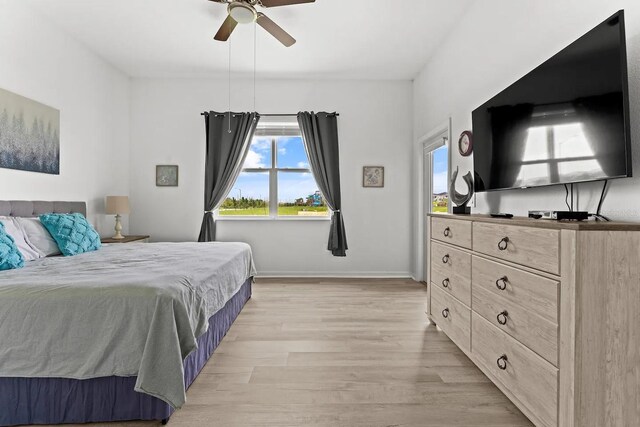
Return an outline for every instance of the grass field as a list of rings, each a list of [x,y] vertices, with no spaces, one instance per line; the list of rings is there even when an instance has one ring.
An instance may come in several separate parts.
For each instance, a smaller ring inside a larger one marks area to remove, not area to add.
[[[292,206],[291,206],[278,206],[278,216],[328,216],[328,209],[325,207]],[[269,216],[269,210],[267,206],[263,208],[233,209],[220,209],[219,212],[220,216]],[[302,210],[304,213],[300,214],[298,213]]]
[[[220,209],[219,212],[220,216],[269,216],[269,211],[268,207],[264,208],[258,208],[236,209]]]
[[[444,213],[448,212],[448,208],[445,206],[435,206],[435,203],[432,209],[432,212],[444,212]]]

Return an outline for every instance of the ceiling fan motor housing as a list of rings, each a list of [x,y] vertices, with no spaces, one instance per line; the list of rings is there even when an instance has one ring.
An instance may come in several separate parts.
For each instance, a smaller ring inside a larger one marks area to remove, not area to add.
[[[228,13],[236,22],[241,23],[250,23],[254,22],[257,18],[257,13],[253,6],[249,4],[242,1],[235,1],[230,3],[228,7]]]

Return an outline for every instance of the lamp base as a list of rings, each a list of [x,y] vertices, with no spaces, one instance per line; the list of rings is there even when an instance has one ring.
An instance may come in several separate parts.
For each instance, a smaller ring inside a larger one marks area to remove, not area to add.
[[[126,237],[121,234],[122,228],[121,221],[121,217],[118,213],[115,217],[115,227],[116,234],[111,238],[115,240],[120,240],[125,238]]]

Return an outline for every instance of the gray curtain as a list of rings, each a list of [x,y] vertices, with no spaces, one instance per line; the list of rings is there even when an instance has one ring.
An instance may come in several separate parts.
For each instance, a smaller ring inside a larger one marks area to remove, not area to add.
[[[212,212],[220,206],[232,188],[241,171],[243,163],[248,152],[259,118],[258,113],[218,113],[212,111],[204,114],[205,118],[206,140],[205,193],[205,211],[198,242],[214,241],[216,236],[216,228]]]
[[[336,114],[322,112],[318,113],[308,112],[299,112],[298,121],[303,137],[305,147],[315,179],[329,207],[333,212],[328,243],[328,248],[334,256],[344,257],[348,248],[341,207],[341,199],[339,161],[339,146]]]

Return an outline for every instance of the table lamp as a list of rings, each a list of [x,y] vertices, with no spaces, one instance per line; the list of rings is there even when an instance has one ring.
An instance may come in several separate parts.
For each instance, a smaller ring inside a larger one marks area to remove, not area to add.
[[[116,239],[124,239],[124,237],[121,233],[122,229],[121,220],[121,214],[130,214],[130,209],[128,196],[106,196],[106,214],[115,215],[115,228],[116,234],[111,238]]]

